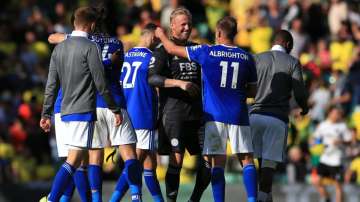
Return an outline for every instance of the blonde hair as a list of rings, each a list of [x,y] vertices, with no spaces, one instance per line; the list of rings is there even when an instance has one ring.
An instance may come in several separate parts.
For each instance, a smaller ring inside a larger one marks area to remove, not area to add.
[[[170,24],[176,16],[181,15],[185,15],[190,19],[188,20],[192,21],[192,16],[189,10],[184,7],[179,7],[177,8],[171,12],[170,19]]]

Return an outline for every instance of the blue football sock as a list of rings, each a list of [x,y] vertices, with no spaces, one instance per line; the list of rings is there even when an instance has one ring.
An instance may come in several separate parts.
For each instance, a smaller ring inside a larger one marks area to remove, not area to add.
[[[77,169],[73,176],[74,182],[79,194],[80,198],[82,202],[87,202],[91,201],[90,194],[91,193],[90,190],[89,179],[88,181],[87,171],[85,166],[81,166],[81,167]]]
[[[70,180],[67,185],[63,193],[63,194],[60,199],[60,202],[70,202],[74,192],[75,186],[73,180]]]
[[[141,202],[141,183],[142,175],[141,177],[142,172],[141,171],[141,167],[140,162],[136,159],[132,159],[125,161],[125,166],[127,177],[127,179],[131,193],[132,202]]]
[[[158,180],[156,176],[156,172],[153,170],[148,169],[144,169],[144,176],[145,182],[153,198],[153,201],[156,202],[164,202],[164,200],[162,196],[161,189]]]
[[[98,165],[89,165],[88,168],[88,175],[90,187],[91,188],[92,202],[102,202],[102,167]]]
[[[255,202],[257,198],[257,180],[256,169],[254,165],[252,164],[247,164],[243,169],[243,182],[246,189],[247,194],[248,198],[248,202]]]
[[[211,173],[211,179],[212,189],[214,200],[216,202],[224,202],[225,200],[225,182],[224,169],[220,167],[213,167]]]
[[[66,187],[71,180],[72,182],[72,176],[75,170],[75,168],[66,162],[59,168],[59,169],[54,179],[50,194],[49,198],[47,199],[50,201],[59,201],[60,198]]]
[[[71,197],[68,196],[63,194],[60,198],[59,202],[70,202],[71,201]]]
[[[116,187],[111,197],[110,202],[119,202],[125,194],[129,188],[129,187],[127,179],[126,169],[124,169],[122,173],[117,182]]]

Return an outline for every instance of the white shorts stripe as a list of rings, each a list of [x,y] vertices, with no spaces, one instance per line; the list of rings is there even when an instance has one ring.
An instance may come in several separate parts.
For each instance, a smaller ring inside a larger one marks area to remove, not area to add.
[[[137,143],[136,148],[141,149],[153,151],[155,151],[156,145],[156,135],[157,135],[156,131],[152,130],[144,129],[139,129],[134,131],[136,131],[136,133],[138,142]]]

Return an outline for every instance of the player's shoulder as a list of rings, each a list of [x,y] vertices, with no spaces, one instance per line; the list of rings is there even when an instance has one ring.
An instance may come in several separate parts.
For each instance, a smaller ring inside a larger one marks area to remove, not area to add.
[[[326,120],[321,122],[320,122],[318,126],[318,128],[323,129],[328,129],[333,127],[334,126],[330,121]]]
[[[93,34],[95,35],[90,35],[89,38],[92,42],[93,41],[97,43],[112,44],[117,44],[122,45],[121,41],[117,39],[118,38],[113,36],[102,34]]]
[[[192,41],[187,41],[185,45],[188,46],[194,46],[201,45],[197,43]]]
[[[166,56],[170,55],[166,50],[163,44],[161,43],[160,43],[154,48],[153,52],[155,55]]]

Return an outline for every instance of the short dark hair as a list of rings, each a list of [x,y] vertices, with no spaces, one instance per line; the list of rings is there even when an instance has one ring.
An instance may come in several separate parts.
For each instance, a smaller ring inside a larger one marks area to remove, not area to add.
[[[98,13],[96,9],[92,7],[85,6],[83,7],[79,7],[79,8],[75,10],[74,17],[74,25],[78,26],[82,26],[91,23],[96,22],[96,21],[98,17]]]
[[[286,30],[280,30],[275,33],[273,42],[274,44],[277,43],[286,44],[288,43],[290,47],[288,48],[292,49],[293,47],[293,38],[290,32]]]
[[[105,25],[105,20],[107,16],[107,12],[106,8],[102,5],[98,5],[97,7],[93,6],[92,8],[96,10],[97,12],[97,18],[96,20],[94,33],[97,34],[103,34],[108,35],[108,31],[106,26]]]
[[[236,19],[230,16],[225,16],[217,22],[216,27],[219,30],[225,34],[227,38],[233,40],[235,37],[237,33],[237,23]]]
[[[148,34],[146,33],[154,32],[156,30],[157,26],[157,25],[153,23],[149,23],[147,24],[146,24],[141,33],[141,35]]]

